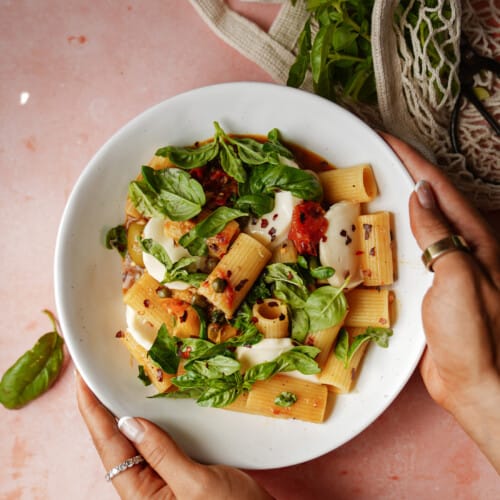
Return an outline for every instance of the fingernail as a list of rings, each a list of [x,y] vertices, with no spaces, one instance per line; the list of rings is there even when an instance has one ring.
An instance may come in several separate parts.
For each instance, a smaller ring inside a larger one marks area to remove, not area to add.
[[[133,417],[123,416],[118,422],[118,427],[123,434],[131,441],[135,443],[140,443],[144,436],[145,430],[142,424]]]
[[[422,207],[427,209],[431,209],[435,207],[435,200],[434,195],[432,189],[430,185],[427,181],[423,180],[419,180],[415,185],[414,190],[417,196],[419,202]]]

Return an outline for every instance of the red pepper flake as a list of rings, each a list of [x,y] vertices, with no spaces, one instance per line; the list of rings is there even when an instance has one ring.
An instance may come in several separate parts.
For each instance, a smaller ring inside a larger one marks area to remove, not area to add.
[[[163,372],[162,370],[158,368],[156,372],[156,374],[158,382],[162,382],[163,380]]]
[[[265,218],[264,217],[261,221],[261,228],[265,228],[269,225],[269,221]]]
[[[314,338],[312,337],[308,337],[305,342],[305,344],[310,346],[314,346]]]
[[[364,239],[367,240],[369,239],[371,231],[372,231],[373,226],[370,224],[363,224],[364,234]]]
[[[236,285],[234,289],[239,292],[245,285],[248,281],[248,279],[244,278],[246,279],[243,279]]]
[[[143,303],[144,305],[144,307],[149,308],[150,306],[150,300],[148,299],[144,299]]]
[[[277,213],[275,213],[272,218],[274,220],[276,220],[278,218],[279,214]]]
[[[116,332],[115,337],[118,338],[123,338],[125,335],[123,331],[121,330],[120,330]]]
[[[180,322],[183,323],[187,320],[188,316],[188,312],[186,308],[183,313],[179,319]]]
[[[274,301],[270,301],[269,303],[268,301],[268,306],[271,307],[278,307],[279,305],[279,303]]]
[[[186,349],[181,352],[181,357],[184,359],[189,359],[192,349],[190,346],[187,346]]]
[[[359,250],[355,252],[355,255],[359,256],[360,255],[364,254],[364,252],[360,250]]]
[[[340,236],[345,237],[347,236],[347,231],[344,229],[343,228],[340,232]]]
[[[387,319],[381,317],[380,319],[379,317],[378,323],[383,325],[387,324]]]
[[[258,318],[254,316],[252,316],[251,321],[251,322],[255,324],[258,323]]]
[[[275,227],[272,227],[268,232],[271,238],[271,241],[274,241],[276,237],[276,233],[277,231]]]
[[[349,236],[347,236],[345,241],[345,245],[349,245],[352,241],[352,238]]]
[[[351,227],[352,232],[355,232],[356,230],[356,226],[353,224]]]
[[[376,255],[375,248],[376,247],[372,247],[371,249],[370,247],[369,254],[370,256],[374,256]]]
[[[280,320],[278,321],[282,321],[286,319],[286,318],[285,314],[281,313],[278,319]]]

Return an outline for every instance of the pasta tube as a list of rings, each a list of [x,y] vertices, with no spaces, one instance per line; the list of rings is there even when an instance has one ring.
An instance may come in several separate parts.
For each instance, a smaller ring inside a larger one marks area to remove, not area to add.
[[[270,299],[264,299],[263,301],[255,303],[252,309],[252,313],[257,329],[267,338],[281,338],[288,337],[289,333],[288,329],[289,325],[288,311],[286,305],[279,300],[274,298]]]
[[[228,319],[232,318],[234,313],[243,300],[270,258],[272,254],[265,246],[249,235],[241,233],[230,248],[200,287],[198,293],[204,296],[217,308],[223,311]]]

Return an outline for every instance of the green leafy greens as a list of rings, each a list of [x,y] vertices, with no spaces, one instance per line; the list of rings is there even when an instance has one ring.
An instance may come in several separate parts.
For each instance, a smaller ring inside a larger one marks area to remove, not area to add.
[[[34,346],[20,357],[4,374],[0,382],[0,402],[8,409],[19,409],[48,390],[56,380],[61,370],[64,359],[63,340],[59,332],[56,319],[50,311],[44,309],[44,313],[48,315],[53,325],[53,331],[47,333],[40,337]]]
[[[380,347],[387,348],[389,343],[389,337],[393,335],[393,330],[389,328],[375,327],[368,327],[365,332],[354,337],[351,343],[349,343],[349,335],[346,329],[342,328],[339,334],[335,350],[335,354],[338,359],[343,362],[346,368],[354,355],[357,351],[365,342],[372,341],[376,342]]]

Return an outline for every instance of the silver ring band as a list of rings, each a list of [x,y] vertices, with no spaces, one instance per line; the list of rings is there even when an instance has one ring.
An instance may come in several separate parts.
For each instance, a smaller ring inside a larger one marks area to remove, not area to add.
[[[436,242],[428,246],[424,251],[422,255],[422,260],[427,269],[433,272],[433,265],[437,259],[449,252],[458,250],[461,251],[469,252],[470,249],[463,237],[459,235],[451,235]]]
[[[111,469],[105,476],[106,481],[110,481],[116,476],[122,472],[140,463],[145,462],[144,458],[140,454],[130,458],[124,461]]]

